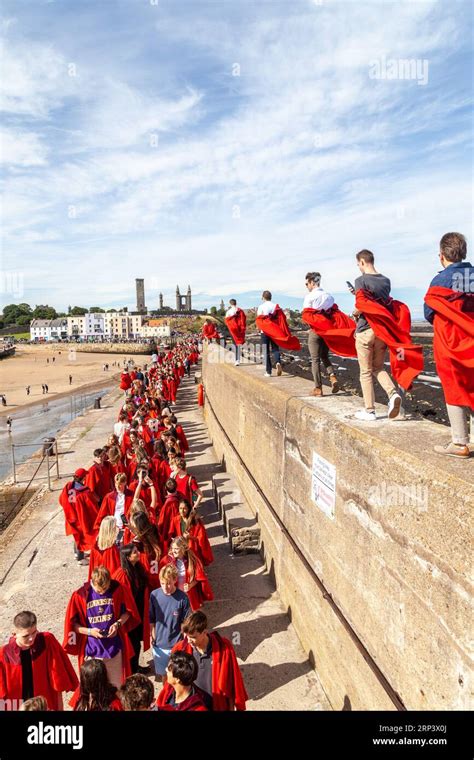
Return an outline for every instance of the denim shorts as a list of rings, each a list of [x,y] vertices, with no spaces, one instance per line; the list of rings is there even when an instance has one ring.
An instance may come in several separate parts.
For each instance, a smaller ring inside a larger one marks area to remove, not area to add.
[[[165,649],[153,646],[152,650],[153,654],[153,658],[155,671],[155,674],[162,676],[166,674],[166,668],[168,664],[171,652],[171,649]]]

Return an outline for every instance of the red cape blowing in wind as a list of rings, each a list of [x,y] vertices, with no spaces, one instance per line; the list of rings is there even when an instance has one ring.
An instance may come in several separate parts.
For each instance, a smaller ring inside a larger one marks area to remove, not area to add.
[[[242,309],[238,308],[236,313],[234,316],[226,317],[225,320],[227,326],[236,345],[242,345],[245,343],[246,335],[246,317],[245,313]]]
[[[256,326],[263,332],[281,348],[297,351],[301,349],[301,344],[297,337],[292,335],[289,329],[285,315],[282,309],[277,304],[274,311],[271,315],[259,315],[256,319]]]
[[[204,324],[202,330],[203,337],[209,339],[207,340],[215,339],[219,340],[220,337],[218,332],[214,323],[209,324]]]
[[[352,357],[357,357],[354,335],[356,326],[354,320],[339,310],[338,306],[335,303],[332,308],[326,311],[321,311],[308,308],[303,309],[302,314],[302,320],[311,327],[312,330],[324,339],[331,352],[341,356]]]
[[[433,286],[428,289],[424,299],[426,304],[436,312],[433,323],[434,333],[433,347],[437,371],[442,383],[446,403],[457,406],[465,406],[474,411],[474,294],[455,291],[444,287]]]
[[[366,291],[359,289],[356,293],[356,307],[364,316],[377,337],[385,343],[389,349],[391,370],[395,381],[404,389],[409,390],[414,379],[423,369],[424,364],[422,352],[422,347],[413,344],[410,337],[411,321],[410,311],[405,304],[391,298],[386,305],[372,299]]]

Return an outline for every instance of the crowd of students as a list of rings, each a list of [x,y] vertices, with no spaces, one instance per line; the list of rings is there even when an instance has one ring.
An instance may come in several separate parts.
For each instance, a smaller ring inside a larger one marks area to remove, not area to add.
[[[407,305],[391,297],[391,280],[376,270],[374,253],[365,249],[356,253],[356,263],[360,273],[354,284],[347,282],[350,292],[355,295],[355,307],[351,315],[344,314],[338,307],[333,296],[321,286],[321,273],[307,272],[305,279],[307,291],[303,304],[302,319],[309,327],[308,347],[311,358],[314,383],[312,396],[323,397],[321,363],[328,375],[332,394],[338,393],[342,386],[329,357],[329,353],[358,359],[364,408],[354,414],[355,419],[372,423],[378,419],[375,407],[374,379],[378,381],[388,397],[388,419],[398,418],[402,405],[402,390],[409,390],[414,380],[423,370],[423,346],[414,344],[410,335],[411,315]],[[474,268],[467,260],[466,238],[461,233],[451,232],[442,236],[439,247],[439,259],[442,269],[431,281],[424,299],[424,315],[434,328],[433,348],[436,367],[444,394],[453,439],[445,445],[436,445],[433,450],[438,454],[464,459],[469,457],[469,416],[474,414]],[[272,301],[272,293],[266,290],[257,311],[256,326],[260,330],[265,362],[265,377],[272,375],[272,356],[277,376],[282,374],[281,349],[296,351],[301,349],[300,341],[290,331],[284,311]],[[240,365],[241,349],[246,340],[246,315],[232,298],[225,320],[235,346],[235,364]],[[220,339],[215,325],[207,320],[203,330],[203,339],[210,341]],[[391,376],[385,368],[387,349],[389,353]]]
[[[245,710],[247,695],[232,644],[217,632],[208,630],[207,618],[200,608],[214,596],[205,570],[214,560],[204,523],[198,513],[203,494],[195,478],[187,472],[186,455],[190,449],[187,437],[173,410],[181,380],[199,360],[198,342],[193,338],[184,338],[165,354],[152,355],[150,366],[122,371],[120,387],[124,393],[116,424],[105,445],[93,451],[93,463],[89,469],[79,468],[64,487],[59,500],[64,510],[66,533],[72,536],[77,563],[88,567],[88,580],[71,595],[65,612],[64,637],[61,645],[52,633],[39,631],[35,613],[23,610],[14,617],[12,638],[0,651],[0,702],[3,709],[42,710],[63,710],[63,692],[71,692],[70,705],[76,711],[166,710],[188,711]],[[152,651],[154,677],[163,685],[155,702],[150,668],[140,664],[140,655]],[[69,658],[78,657],[79,679]]]

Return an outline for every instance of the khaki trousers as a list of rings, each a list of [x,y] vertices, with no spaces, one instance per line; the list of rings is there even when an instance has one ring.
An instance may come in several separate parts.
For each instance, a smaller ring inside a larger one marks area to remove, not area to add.
[[[365,407],[368,411],[375,409],[375,399],[373,379],[375,377],[389,397],[396,391],[396,387],[384,367],[387,346],[383,341],[376,337],[371,327],[355,335],[356,348],[360,369],[360,380]]]
[[[123,684],[122,663],[122,650],[114,658],[97,658],[102,660],[106,668],[109,682],[118,689]],[[87,657],[84,659],[88,660],[93,658]]]

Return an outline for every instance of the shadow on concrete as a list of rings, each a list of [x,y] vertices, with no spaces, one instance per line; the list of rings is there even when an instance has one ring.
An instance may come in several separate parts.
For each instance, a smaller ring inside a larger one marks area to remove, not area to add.
[[[264,663],[260,663],[244,664],[240,666],[249,698],[257,701],[265,697],[270,693],[291,682],[313,671],[308,661],[301,663],[285,663],[271,666]]]

